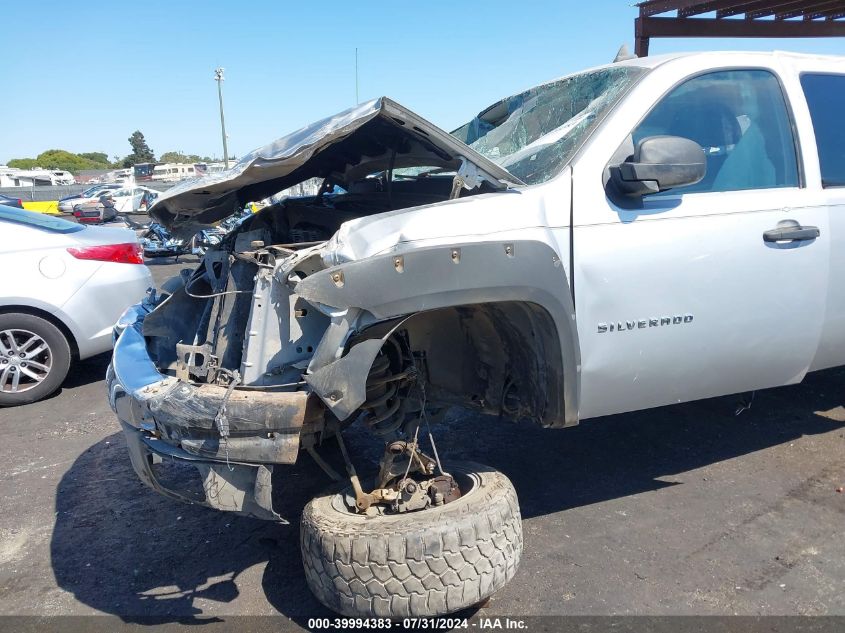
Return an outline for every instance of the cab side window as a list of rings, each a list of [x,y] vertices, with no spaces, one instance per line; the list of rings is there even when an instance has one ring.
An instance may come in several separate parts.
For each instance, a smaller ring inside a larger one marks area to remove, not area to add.
[[[706,155],[706,175],[701,182],[654,195],[673,195],[696,192],[721,192],[754,189],[798,186],[799,180],[794,139],[785,100],[778,81],[772,73],[764,70],[730,70],[704,74],[688,80],[674,89],[660,101],[633,132],[634,145],[648,136],[667,135],[684,137],[699,143]]]
[[[822,182],[823,187],[845,187],[845,125],[843,125],[843,113],[845,113],[845,75],[815,74],[802,74],[801,83],[809,108],[818,148]]]

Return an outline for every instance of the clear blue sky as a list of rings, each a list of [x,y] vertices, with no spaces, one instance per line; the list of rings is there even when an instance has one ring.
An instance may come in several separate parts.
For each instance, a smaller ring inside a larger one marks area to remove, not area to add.
[[[288,2],[146,0],[130,2],[43,0],[36,3],[12,2],[3,7],[3,60],[0,73],[4,95],[0,103],[0,163],[56,147],[74,152],[105,151],[111,156],[129,154],[128,135],[139,128],[156,154],[171,150],[218,156],[222,154],[214,67],[225,66],[224,96],[230,153],[240,155],[303,125],[354,105],[354,49],[358,46],[360,100],[387,94],[447,130],[458,126],[498,98],[558,76],[611,61],[623,41],[633,50],[633,22],[637,9],[631,3],[605,0],[573,1],[399,2],[334,1]],[[657,40],[652,40],[652,54],[684,50],[728,49],[785,50],[845,54],[845,39],[794,40]]]

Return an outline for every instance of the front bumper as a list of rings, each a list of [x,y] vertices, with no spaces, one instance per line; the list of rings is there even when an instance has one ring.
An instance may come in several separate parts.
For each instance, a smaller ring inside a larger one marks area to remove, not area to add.
[[[145,311],[136,307],[133,313],[137,320],[132,324],[123,319],[106,379],[110,405],[120,421],[127,443],[133,468],[144,483],[165,496],[186,502],[271,520],[284,521],[272,508],[272,477],[274,464],[294,464],[298,455],[300,434],[321,423],[323,410],[320,400],[308,391],[272,392],[257,390],[234,390],[226,404],[226,415],[229,421],[230,437],[222,442],[214,420],[222,406],[226,388],[215,385],[195,385],[159,373],[148,354],[140,326]],[[182,466],[185,477],[163,477],[164,466]]]

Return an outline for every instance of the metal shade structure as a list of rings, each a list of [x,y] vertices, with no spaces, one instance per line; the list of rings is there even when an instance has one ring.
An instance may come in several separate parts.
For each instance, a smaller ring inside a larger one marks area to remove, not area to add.
[[[640,57],[648,55],[650,38],[658,37],[765,37],[774,38],[797,37],[826,37],[845,36],[845,0],[648,0],[638,4],[640,13],[635,22],[635,54]],[[714,13],[716,17],[697,17],[702,15]],[[660,15],[673,12],[677,15]]]

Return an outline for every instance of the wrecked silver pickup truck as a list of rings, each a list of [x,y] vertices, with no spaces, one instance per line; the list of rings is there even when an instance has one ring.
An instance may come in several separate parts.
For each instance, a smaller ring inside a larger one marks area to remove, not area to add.
[[[146,484],[169,497],[277,521],[271,482],[306,451],[332,478],[341,479],[319,452],[326,441],[336,441],[344,458],[348,486],[310,501],[302,515],[300,545],[308,584],[322,603],[344,614],[386,616],[445,614],[479,602],[512,579],[523,551],[517,494],[505,476],[483,465],[454,462],[438,452],[429,422],[452,404],[512,419],[531,419],[546,427],[566,427],[591,417],[801,381],[807,371],[845,362],[845,301],[832,271],[828,209],[818,195],[810,205],[803,183],[819,178],[814,132],[796,76],[843,63],[787,55],[729,53],[627,60],[551,82],[498,102],[450,135],[385,97],[313,124],[247,155],[230,171],[177,185],[159,198],[150,215],[185,235],[309,178],[323,179],[317,196],[285,199],[250,217],[207,253],[198,268],[172,280],[121,317],[108,383],[110,401],[123,427],[134,468]],[[341,432],[351,424],[364,425],[384,449],[378,472],[358,474]],[[161,477],[163,463],[187,464],[196,481]],[[787,301],[770,287],[800,289],[800,300]],[[803,168],[799,171],[794,134],[801,135]]]

